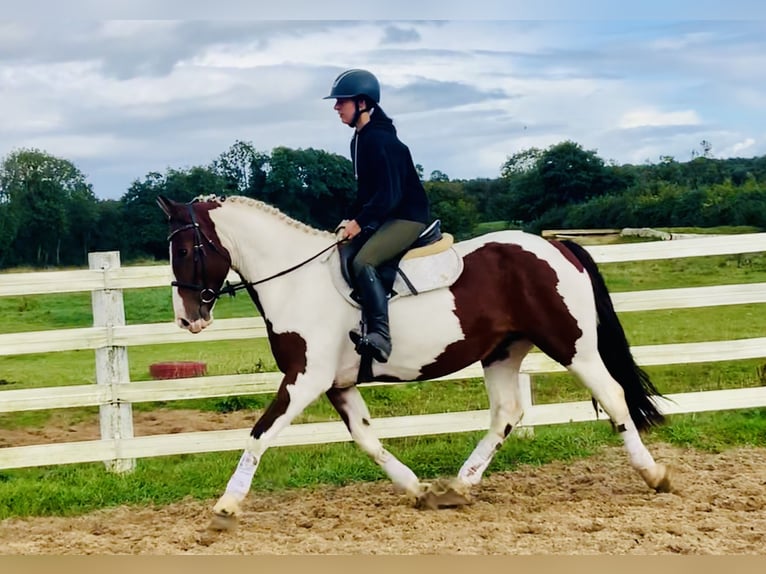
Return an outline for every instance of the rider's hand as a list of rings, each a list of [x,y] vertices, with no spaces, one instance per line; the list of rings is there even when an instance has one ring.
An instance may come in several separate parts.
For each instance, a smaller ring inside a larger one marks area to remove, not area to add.
[[[336,241],[341,241],[345,239],[345,228],[349,221],[344,219],[337,225],[335,229]]]
[[[361,232],[361,228],[356,220],[351,220],[346,222],[345,227],[342,231],[344,238],[348,239],[352,239]]]

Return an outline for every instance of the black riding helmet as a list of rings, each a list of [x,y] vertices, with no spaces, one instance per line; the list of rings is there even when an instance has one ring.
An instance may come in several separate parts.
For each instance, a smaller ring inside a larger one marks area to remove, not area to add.
[[[329,95],[322,99],[343,98],[351,98],[361,96],[366,96],[372,100],[376,105],[380,100],[380,85],[378,80],[373,74],[366,70],[360,69],[349,69],[338,76],[334,81]]]
[[[373,107],[369,104],[378,104],[380,100],[380,85],[378,80],[371,72],[361,69],[349,69],[339,75],[332,84],[330,94],[322,99],[347,98],[353,98],[356,107],[356,111],[352,122],[348,125],[352,128],[356,126],[360,114],[358,98],[364,97],[368,102],[368,108]]]

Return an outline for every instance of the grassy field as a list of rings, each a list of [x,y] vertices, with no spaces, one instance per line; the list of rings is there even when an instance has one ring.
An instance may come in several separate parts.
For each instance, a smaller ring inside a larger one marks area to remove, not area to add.
[[[57,514],[75,514],[114,504],[162,504],[186,497],[207,498],[220,494],[240,453],[216,453],[140,459],[135,474],[116,477],[105,472],[101,463],[0,471],[0,517]],[[766,305],[743,305],[621,314],[621,319],[632,345],[758,337],[766,332]],[[613,292],[693,286],[766,282],[766,253],[601,265],[607,284]],[[253,485],[254,491],[382,479],[384,474],[352,444],[272,449],[265,458]],[[201,345],[194,342],[129,348],[130,380],[149,380],[148,365],[161,360],[205,360],[210,375],[276,370],[265,340],[225,341]],[[736,445],[766,445],[766,408],[726,412],[672,416],[668,424],[649,433],[647,440],[718,451]],[[606,445],[619,443],[607,422],[538,427],[532,440],[512,437],[490,467],[490,471],[510,469],[521,463],[535,464],[590,455]],[[487,399],[480,379],[362,389],[374,417],[487,408]],[[94,353],[80,351],[0,357],[0,390],[94,383]],[[71,294],[0,298],[0,312],[4,318],[0,331],[7,333],[91,326],[90,294]],[[646,368],[662,393],[667,393],[766,385],[766,359]],[[384,441],[392,451],[424,478],[454,474],[482,433],[465,433],[448,436],[407,438]],[[126,318],[129,324],[170,321],[172,314],[168,288],[125,291]],[[539,403],[589,399],[587,392],[566,373],[534,377],[534,400]],[[224,411],[234,408],[261,409],[271,400],[267,394],[242,397],[134,405],[134,409],[177,408]],[[0,431],[45,425],[53,411],[34,411],[0,415]],[[248,316],[256,313],[248,297],[222,299],[216,309],[216,318]],[[319,400],[297,422],[338,419],[325,400]],[[97,409],[82,408],[56,412],[74,421],[94,415]]]

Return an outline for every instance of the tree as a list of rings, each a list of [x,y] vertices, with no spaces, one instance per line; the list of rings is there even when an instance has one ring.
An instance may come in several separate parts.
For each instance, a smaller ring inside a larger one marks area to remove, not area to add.
[[[601,194],[603,191],[604,164],[603,160],[597,156],[595,151],[586,151],[578,144],[570,141],[566,141],[553,146],[544,152],[537,164],[543,184],[544,192],[552,205],[577,203]]]
[[[167,224],[157,206],[156,201],[157,195],[167,195],[165,176],[157,172],[151,172],[144,177],[143,181],[135,180],[121,198],[122,210],[122,217],[121,226],[124,231],[121,240],[120,250],[126,259],[149,256],[167,258],[167,242],[161,242],[163,234],[167,235]],[[179,201],[188,201],[187,197],[181,198],[176,196],[170,198]],[[164,243],[164,253],[161,251]]]
[[[92,242],[94,251],[122,251],[121,257],[124,259],[128,254],[127,249],[127,241],[130,232],[124,227],[124,219],[123,204],[121,200],[107,199],[99,202],[98,207],[97,219],[92,232]]]
[[[489,178],[481,178],[463,181],[463,193],[472,199],[477,209],[479,220],[485,222],[496,221],[504,216],[497,214],[504,214],[508,213],[509,189],[508,181],[503,178],[487,179]]]
[[[73,262],[87,262],[88,252],[94,249],[94,234],[99,216],[99,204],[89,187],[88,189],[77,189],[73,190],[66,205],[66,215],[69,225],[69,232],[63,243],[63,249],[67,255],[67,259]]]
[[[162,195],[180,202],[188,202],[200,195],[225,195],[227,184],[226,178],[205,167],[196,166],[186,170],[169,169],[165,175],[154,172],[148,173],[142,181],[135,180],[121,200],[122,204],[122,218],[123,237],[121,251],[125,251],[128,257],[137,257],[148,256],[157,259],[164,259],[168,257],[167,224],[156,204],[156,196]]]
[[[10,263],[13,253],[11,247],[15,240],[18,228],[18,216],[11,201],[10,193],[6,187],[4,180],[0,179],[0,268]]]
[[[656,181],[662,181],[673,184],[681,184],[685,182],[685,176],[681,164],[676,161],[673,156],[665,155],[661,155],[659,163],[651,168],[652,179]]]
[[[700,143],[701,155],[700,152],[694,149],[691,152],[691,156],[693,160],[698,157],[711,158],[712,156],[711,149],[712,151],[712,143],[707,140],[703,139]]]
[[[478,211],[474,200],[463,192],[463,182],[435,181],[429,181],[424,184],[425,189],[430,201],[432,217],[441,219],[443,230],[453,234],[456,238],[461,239],[469,237],[479,220]]]
[[[262,195],[266,179],[265,167],[268,163],[269,155],[256,151],[252,143],[237,140],[230,148],[216,159],[211,166],[212,171],[225,179],[227,193],[243,195],[256,198]]]
[[[429,181],[434,182],[449,182],[450,180],[448,175],[439,170],[433,170],[430,175]]]
[[[272,150],[271,158],[266,166],[266,180],[263,191],[263,200],[277,207],[288,215],[313,226],[324,229],[333,229],[342,218],[345,207],[353,198],[355,186],[352,163],[342,156],[311,148],[294,150],[284,147],[279,147]]]
[[[704,156],[698,156],[685,164],[686,180],[686,184],[691,187],[695,187],[711,185],[723,183],[725,178],[720,161]]]
[[[543,151],[535,147],[520,151],[509,157],[501,167],[501,177],[508,180],[521,175],[527,174],[535,169],[543,154]]]
[[[528,221],[539,218],[548,210],[581,202],[605,193],[615,186],[623,186],[627,184],[628,179],[606,167],[603,160],[597,156],[595,151],[585,151],[577,142],[565,141],[550,147],[542,152],[534,148],[516,154],[505,163],[502,169],[503,176],[509,183],[510,200],[508,205],[510,212],[505,215],[508,220],[518,219]]]
[[[89,245],[89,240],[97,215],[97,201],[90,185],[83,174],[70,162],[35,149],[20,149],[5,158],[0,169],[0,184],[4,215],[0,230],[5,239],[10,239],[8,247],[0,257],[3,264],[58,265],[63,264],[84,263]]]

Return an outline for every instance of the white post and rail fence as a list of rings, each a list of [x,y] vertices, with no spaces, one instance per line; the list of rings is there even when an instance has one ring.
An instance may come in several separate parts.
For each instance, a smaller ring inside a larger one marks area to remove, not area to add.
[[[141,402],[204,398],[276,392],[282,374],[275,372],[130,382],[127,350],[129,346],[258,338],[267,334],[261,317],[217,320],[210,328],[194,336],[172,323],[126,325],[122,294],[125,289],[168,286],[172,277],[169,266],[121,267],[118,252],[90,253],[88,270],[0,274],[0,297],[90,291],[92,295],[93,327],[0,334],[0,356],[93,349],[96,363],[96,384],[0,391],[0,412],[95,406],[100,408],[101,440],[0,448],[0,469],[103,461],[109,470],[121,472],[133,469],[137,458],[243,449],[250,428],[134,437],[131,404]],[[766,252],[766,233],[586,247],[598,263]],[[617,293],[611,294],[617,311],[622,312],[761,303],[766,303],[766,283],[755,283]],[[638,365],[645,366],[766,358],[766,336],[747,339],[641,346],[631,348]],[[378,436],[385,438],[487,430],[489,422],[488,410],[379,418],[373,422]],[[540,353],[531,353],[523,363],[527,407],[521,428],[597,419],[590,401],[532,405],[529,376],[565,370]],[[667,395],[659,407],[668,414],[766,407],[766,386]],[[290,425],[279,437],[274,446],[301,445],[347,441],[351,438],[341,421]],[[452,380],[483,376],[478,363],[441,379]]]

